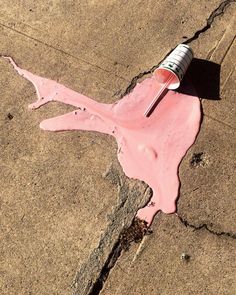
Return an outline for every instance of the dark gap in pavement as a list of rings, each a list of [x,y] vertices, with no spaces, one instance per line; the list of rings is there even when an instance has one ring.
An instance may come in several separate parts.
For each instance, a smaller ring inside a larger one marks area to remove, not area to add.
[[[180,221],[185,227],[189,227],[194,229],[195,230],[200,230],[204,229],[208,231],[210,233],[217,236],[223,236],[228,237],[234,239],[236,239],[236,233],[224,232],[218,232],[213,230],[209,228],[207,224],[202,224],[198,226],[194,225],[195,224],[190,224],[187,220],[183,219],[177,212],[177,215]]]
[[[151,234],[152,232],[148,227],[146,222],[137,218],[135,218],[132,223],[130,227],[122,231],[119,237],[119,239],[115,244],[111,252],[108,257],[108,258],[101,271],[100,275],[97,280],[94,284],[91,291],[90,290],[89,295],[99,295],[101,290],[103,289],[104,284],[108,277],[111,270],[116,264],[116,263],[120,256],[123,250],[128,251],[130,247],[133,242],[137,243],[141,242],[144,236],[148,234]]]
[[[207,24],[201,29],[195,32],[193,36],[189,38],[185,41],[182,43],[187,44],[188,44],[197,39],[198,39],[199,35],[205,32],[210,28],[211,28],[212,23],[213,23],[215,18],[223,14],[225,10],[231,3],[235,2],[235,0],[226,0],[222,2],[221,2],[219,6],[211,13],[207,20]]]

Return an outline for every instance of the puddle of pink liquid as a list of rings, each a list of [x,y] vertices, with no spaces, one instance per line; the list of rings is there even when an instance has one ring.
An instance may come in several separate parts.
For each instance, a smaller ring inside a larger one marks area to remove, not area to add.
[[[64,115],[45,120],[39,126],[44,130],[56,131],[69,130],[85,130],[101,132],[114,136],[118,145],[118,158],[124,172],[128,177],[144,181],[152,188],[153,194],[149,203],[137,212],[137,217],[145,221],[150,225],[156,213],[160,210],[166,213],[175,213],[179,187],[178,167],[185,154],[194,141],[199,130],[201,115],[199,97],[168,91],[148,118],[142,115],[162,85],[156,81],[155,75],[136,85],[132,92],[113,104],[107,104],[99,103],[56,82],[33,74],[18,67],[12,59],[5,57],[9,60],[19,74],[34,84],[39,99],[28,107],[35,109],[51,101],[58,101],[75,106],[76,110]]]

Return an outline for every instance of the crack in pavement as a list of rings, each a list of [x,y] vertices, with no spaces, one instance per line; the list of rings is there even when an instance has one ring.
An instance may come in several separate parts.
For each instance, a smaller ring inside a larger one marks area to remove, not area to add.
[[[113,247],[101,269],[100,273],[95,282],[90,286],[90,290],[89,295],[99,295],[103,288],[105,282],[109,277],[111,269],[117,265],[117,262],[122,253],[123,247],[122,249],[121,239],[122,231],[114,243]],[[195,32],[192,37],[188,38],[183,44],[188,44],[195,40],[199,38],[200,35],[210,29],[213,23],[217,17],[223,14],[228,6],[236,0],[227,0],[222,2],[221,2],[219,6],[212,12],[206,21],[206,25],[201,29]],[[207,224],[202,224],[198,226],[190,223],[184,219],[176,213],[176,214],[181,222],[185,227],[189,227],[195,230],[205,230],[211,234],[218,236],[222,236],[230,238],[236,239],[236,234],[227,232],[218,232],[211,229],[209,227]],[[165,58],[170,54],[173,49],[171,49],[160,62],[148,70],[141,72],[137,75],[133,77],[130,83],[126,89],[121,95],[121,97],[126,95],[131,92],[136,85],[138,80],[149,74],[153,73],[154,71]]]
[[[207,19],[206,21],[206,25],[205,26],[194,33],[193,36],[184,41],[183,44],[188,44],[195,40],[199,38],[200,35],[210,29],[215,19],[216,18],[224,13],[226,9],[231,3],[236,2],[236,0],[226,0],[222,2],[221,2],[219,6],[213,11]],[[126,95],[132,91],[132,90],[136,85],[139,79],[140,79],[145,76],[154,72],[154,71],[167,56],[172,52],[174,48],[172,48],[164,57],[160,62],[148,70],[141,72],[137,75],[133,77],[130,83],[126,89],[121,95],[121,97],[125,96]]]
[[[123,249],[121,239],[122,233],[124,229],[114,235],[115,230],[115,226],[113,226],[113,229],[108,229],[103,237],[100,242],[99,245],[91,255],[90,259],[87,262],[81,269],[77,275],[74,284],[74,294],[82,294],[81,291],[85,294],[94,295],[99,295],[103,288],[104,284],[109,277],[111,269],[117,265],[117,262],[122,253]],[[236,1],[229,0],[224,1],[212,12],[207,20],[207,24],[201,29],[195,32],[193,36],[183,43],[188,44],[195,40],[203,33],[210,29],[213,22],[214,22],[215,18],[223,14],[226,8],[231,3]],[[223,236],[235,239],[236,238],[236,234],[224,232],[216,232],[209,228],[207,224],[203,224],[198,226],[191,224],[178,215],[179,218],[182,224],[195,230],[207,230],[208,232],[217,236]],[[131,92],[136,85],[139,79],[151,73],[159,66],[160,62],[148,70],[141,72],[133,78],[121,97]],[[103,263],[101,258],[104,254],[104,251],[107,245],[107,240],[112,241],[112,235],[116,237],[113,241],[113,246],[104,262]],[[95,266],[94,261],[96,261],[97,266],[96,266],[99,270],[97,275],[95,275],[96,277],[91,278],[91,271],[90,274],[90,279],[86,278],[85,274],[90,268],[90,272]],[[84,281],[85,283],[87,280],[87,285],[83,291],[77,287]],[[164,60],[170,53],[174,49],[171,49],[162,60]],[[122,201],[121,207],[129,205]]]
[[[185,41],[182,43],[187,44],[188,44],[197,39],[198,39],[199,35],[205,32],[210,28],[211,28],[212,23],[214,22],[215,18],[221,15],[225,12],[225,10],[231,3],[236,2],[235,0],[226,0],[222,2],[221,2],[219,6],[212,12],[206,21],[206,25],[201,29],[195,32],[193,36],[189,38]]]
[[[204,117],[206,117],[210,119],[223,125],[226,127],[232,129],[230,130],[235,130],[235,128],[231,125],[226,123],[211,116],[205,113],[203,113]]]
[[[117,261],[121,255],[123,250],[127,251],[133,242],[137,243],[142,242],[144,237],[147,235],[152,233],[153,232],[148,229],[146,222],[136,218],[134,218],[132,224],[128,228],[124,228],[121,232],[110,253],[104,265],[101,270],[100,274],[97,279],[88,295],[99,295],[109,275],[111,269],[116,265]]]
[[[177,213],[176,214],[180,221],[185,227],[189,227],[194,229],[195,230],[200,230],[204,229],[210,233],[217,236],[221,236],[228,237],[234,239],[236,239],[236,233],[224,232],[225,231],[219,232],[215,231],[211,229],[210,229],[208,225],[204,223],[205,224],[195,225],[190,223],[185,219],[182,217]]]
[[[115,267],[118,260],[121,255],[123,250],[129,250],[122,246],[122,234],[121,232],[118,239],[115,243],[101,271],[99,276],[96,281],[92,286],[88,295],[99,295],[103,288],[104,284],[108,278],[111,270],[114,266]],[[179,214],[176,213],[176,215],[182,224],[186,227],[193,228],[191,229],[198,230],[205,230],[211,234],[218,236],[222,236],[234,239],[236,239],[236,234],[227,232],[218,232],[213,230],[209,228],[207,224],[202,224],[198,226],[191,224],[186,220],[182,218]],[[143,234],[141,241],[143,241],[143,239],[148,233],[148,231]],[[135,242],[134,238],[131,242]],[[129,228],[125,230],[129,230]]]
[[[122,252],[122,249],[120,241],[118,240],[115,244],[106,261],[101,271],[100,275],[97,279],[88,295],[99,295],[103,288],[103,286],[109,275],[110,271],[116,264],[116,263]]]
[[[98,245],[91,253],[87,260],[83,264],[76,275],[72,284],[72,291],[74,295],[98,295],[102,289],[105,282],[108,277],[110,271],[115,265],[124,247],[122,238],[123,238],[125,232],[132,226],[134,218],[138,209],[146,204],[150,197],[150,190],[141,183],[137,182],[134,186],[127,186],[127,189],[119,190],[119,192],[127,197],[125,202],[122,201],[122,207],[119,203],[115,209],[114,207],[112,219],[111,218],[110,223],[101,237]],[[122,196],[119,200],[123,200]]]

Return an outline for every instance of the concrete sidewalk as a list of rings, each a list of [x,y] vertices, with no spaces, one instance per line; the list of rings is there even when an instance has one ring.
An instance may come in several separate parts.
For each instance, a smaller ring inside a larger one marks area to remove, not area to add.
[[[37,99],[34,88],[31,84],[16,74],[10,65],[0,57],[1,109],[1,139],[0,255],[0,294],[7,295],[91,294],[116,295],[146,294],[151,295],[186,295],[191,294],[234,295],[236,291],[235,276],[235,217],[236,203],[235,184],[236,116],[234,99],[235,95],[235,5],[234,1],[132,1],[37,1],[28,0],[23,3],[16,1],[0,1],[0,54],[13,57],[19,66],[39,75],[56,80],[75,90],[102,102],[114,102],[140,79],[145,78],[170,50],[183,41],[188,41],[197,58],[209,60],[220,65],[220,100],[206,99],[202,101],[204,117],[197,141],[188,152],[180,167],[181,189],[177,215],[158,214],[152,226],[153,233],[144,237],[138,244],[132,243],[128,251],[122,250],[121,241],[125,229],[129,228],[138,209],[147,202],[151,192],[144,183],[129,179],[124,175],[117,159],[115,141],[107,135],[85,132],[73,132],[51,133],[41,131],[38,125],[44,118],[68,112],[70,107],[56,103],[35,112],[28,111],[27,105]]]

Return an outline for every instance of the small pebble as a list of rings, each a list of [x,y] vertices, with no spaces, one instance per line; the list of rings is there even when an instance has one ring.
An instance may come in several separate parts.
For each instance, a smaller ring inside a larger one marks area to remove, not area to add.
[[[182,253],[181,256],[181,260],[187,261],[187,263],[190,259],[190,255],[186,254],[187,253]]]
[[[13,115],[10,113],[8,113],[7,116],[9,120],[12,120],[13,119]]]

